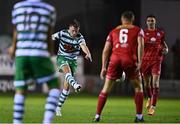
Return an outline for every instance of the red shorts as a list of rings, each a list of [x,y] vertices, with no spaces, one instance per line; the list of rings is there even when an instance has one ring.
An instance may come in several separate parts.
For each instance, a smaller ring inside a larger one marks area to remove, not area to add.
[[[145,75],[160,75],[161,71],[161,65],[162,61],[153,61],[143,60],[141,68],[141,73],[142,71],[143,75],[147,76]]]
[[[111,57],[111,59],[110,59],[106,75],[106,78],[114,80],[119,79],[122,75],[123,70],[125,72],[127,77],[131,79],[134,79],[140,76],[140,72],[135,70],[137,69],[136,68],[134,60],[126,57],[121,57],[117,56],[119,57],[115,56],[117,57]]]

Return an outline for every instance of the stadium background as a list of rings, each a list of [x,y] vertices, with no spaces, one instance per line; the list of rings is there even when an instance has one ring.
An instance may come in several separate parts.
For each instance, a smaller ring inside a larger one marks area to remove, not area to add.
[[[120,17],[121,13],[125,10],[132,10],[135,14],[136,18],[135,20],[135,24],[144,28],[145,28],[145,20],[146,16],[150,14],[154,14],[157,18],[158,22],[158,27],[163,28],[166,33],[166,41],[169,47],[169,54],[165,58],[165,60],[162,65],[162,72],[160,84],[160,97],[169,99],[174,98],[178,100],[180,97],[180,22],[180,1],[178,0],[45,0],[56,7],[57,13],[57,22],[55,28],[55,32],[67,27],[68,22],[75,18],[79,20],[81,24],[81,33],[84,34],[85,38],[90,49],[92,53],[93,63],[83,60],[83,56],[79,57],[78,63],[78,67],[77,80],[82,83],[84,88],[83,92],[90,94],[90,96],[93,94],[97,95],[99,93],[103,83],[99,78],[99,75],[101,67],[101,55],[105,40],[107,35],[109,31],[120,23]],[[0,0],[0,94],[9,94],[12,98],[12,92],[14,88],[12,84],[13,78],[13,61],[8,58],[7,53],[7,49],[10,45],[12,37],[11,11],[14,4],[21,0]],[[129,83],[122,83],[120,84],[116,84],[112,92],[112,95],[125,96],[132,96],[133,92],[133,89]],[[46,92],[46,87],[37,86],[36,89],[34,87],[30,87],[30,90],[36,90],[38,92],[42,90]],[[55,47],[55,53],[57,52],[58,44],[56,44]],[[63,81],[61,77],[61,82]]]

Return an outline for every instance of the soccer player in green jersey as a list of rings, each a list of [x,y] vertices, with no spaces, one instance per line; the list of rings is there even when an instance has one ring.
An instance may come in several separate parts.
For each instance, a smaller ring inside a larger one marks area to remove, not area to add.
[[[58,77],[57,77],[52,63],[50,59],[50,44],[52,43],[51,38],[52,30],[55,24],[56,18],[56,11],[54,7],[40,0],[25,0],[15,4],[12,11],[12,22],[14,26],[13,41],[12,45],[9,50],[10,57],[15,57],[15,67],[16,67],[14,83],[15,89],[16,90],[14,98],[14,103],[13,124],[21,124],[23,120],[24,111],[25,95],[29,84],[33,82],[42,83],[47,83],[49,90],[48,96],[46,102],[44,116],[43,123],[51,123],[55,112],[56,107],[58,103],[58,98],[60,94]]]
[[[76,70],[77,66],[77,56],[78,56],[80,52],[80,48],[86,54],[85,58],[91,61],[92,61],[91,53],[86,45],[85,39],[84,38],[79,31],[80,29],[80,25],[78,21],[77,20],[73,20],[69,25],[69,28],[67,29],[62,30],[52,35],[52,39],[58,41],[59,43],[59,48],[57,56],[57,63],[59,71],[59,72],[63,72],[63,73],[65,77],[63,89],[60,95],[59,100],[58,106],[56,109],[56,114],[57,116],[61,116],[61,108],[66,99],[69,94],[70,90],[69,91],[70,85],[74,88],[76,92],[79,92],[81,88],[81,85],[77,83],[77,82],[74,78],[74,74]]]

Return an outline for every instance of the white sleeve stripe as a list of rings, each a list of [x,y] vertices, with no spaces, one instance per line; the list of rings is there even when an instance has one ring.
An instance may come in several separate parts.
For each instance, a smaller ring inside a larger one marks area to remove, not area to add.
[[[144,31],[141,29],[139,33],[140,36],[141,34],[144,38]]]

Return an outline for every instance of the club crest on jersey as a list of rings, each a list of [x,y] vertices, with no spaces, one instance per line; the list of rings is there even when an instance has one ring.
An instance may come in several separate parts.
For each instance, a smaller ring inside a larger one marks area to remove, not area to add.
[[[153,43],[157,40],[155,39],[157,38],[153,37],[151,39],[150,37],[150,42]]]

